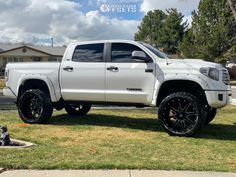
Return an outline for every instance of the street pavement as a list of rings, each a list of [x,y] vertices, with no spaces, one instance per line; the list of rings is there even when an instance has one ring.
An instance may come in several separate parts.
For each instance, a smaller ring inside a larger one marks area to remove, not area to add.
[[[0,90],[0,105],[7,104],[14,104],[14,99],[6,97],[7,96],[3,96],[2,90]]]
[[[11,170],[7,171],[3,171],[0,175],[0,177],[26,177],[30,176],[35,177],[65,177],[63,176],[72,177],[236,177],[236,173],[214,172],[206,172],[200,171],[202,172],[192,171],[176,171],[154,170]]]

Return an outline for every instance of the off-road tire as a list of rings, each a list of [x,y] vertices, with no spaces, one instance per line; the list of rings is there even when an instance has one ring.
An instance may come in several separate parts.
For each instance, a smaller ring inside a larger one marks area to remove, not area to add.
[[[21,119],[26,123],[35,124],[40,124],[48,122],[48,121],[51,117],[53,112],[53,106],[50,99],[49,95],[45,93],[40,90],[36,89],[31,89],[33,90],[28,90],[23,93],[20,97],[17,103],[18,111],[19,114]]]
[[[66,112],[70,115],[73,115],[81,117],[85,115],[89,112],[91,108],[91,104],[66,104],[65,107]]]
[[[179,136],[191,136],[198,132],[205,122],[205,117],[203,105],[198,101],[196,97],[191,94],[184,92],[177,92],[169,95],[165,98],[164,98],[159,107],[158,112],[158,116],[161,120],[165,129],[170,135]]]

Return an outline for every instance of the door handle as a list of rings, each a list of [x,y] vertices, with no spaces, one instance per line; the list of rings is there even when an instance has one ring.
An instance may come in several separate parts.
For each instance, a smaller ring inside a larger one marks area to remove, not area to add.
[[[63,68],[63,70],[68,71],[73,71],[73,67],[67,66]]]
[[[153,69],[145,69],[145,73],[146,72],[152,73],[153,71]]]
[[[112,71],[117,71],[118,69],[118,67],[112,66],[111,66],[107,68],[107,70]]]

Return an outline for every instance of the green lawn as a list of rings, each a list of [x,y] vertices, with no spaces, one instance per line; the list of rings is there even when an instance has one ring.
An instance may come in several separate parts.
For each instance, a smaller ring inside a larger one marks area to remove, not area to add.
[[[0,103],[0,110],[17,110],[17,108],[15,104],[5,104],[1,105]],[[1,121],[0,123],[1,125]],[[0,112],[0,114],[1,114],[1,113]]]
[[[236,107],[229,106],[219,111],[217,118],[210,125],[205,127],[197,136],[192,138],[176,137],[169,136],[160,125],[156,118],[156,110],[152,109],[138,110],[140,109],[128,110],[92,110],[85,118],[81,119],[67,116],[64,111],[56,112],[48,125],[35,125],[21,126],[21,122],[16,113],[0,113],[0,124],[8,126],[11,137],[32,142],[38,145],[28,149],[0,149],[0,167],[15,169],[154,169],[177,170],[196,170],[227,171],[236,172]]]
[[[2,79],[0,79],[0,89],[2,89],[5,85],[5,81]]]

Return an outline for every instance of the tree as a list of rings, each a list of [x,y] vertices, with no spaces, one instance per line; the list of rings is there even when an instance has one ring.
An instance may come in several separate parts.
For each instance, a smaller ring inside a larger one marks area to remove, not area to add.
[[[155,45],[158,46],[160,45],[160,41],[158,37],[159,36],[161,35],[164,21],[166,17],[166,15],[163,11],[159,10],[155,10],[153,11],[149,11],[144,17],[139,27],[137,28],[139,29],[137,33],[135,33],[135,40],[141,40]]]
[[[159,10],[149,11],[144,17],[139,27],[137,28],[139,29],[137,33],[135,33],[135,40],[140,40],[145,41],[154,45],[160,48],[163,48],[165,52],[170,53],[176,53],[178,49],[178,45],[179,43],[182,39],[184,32],[184,31],[187,26],[185,21],[183,24],[183,16],[180,12],[179,14],[176,9],[168,9],[166,15],[163,11]]]
[[[236,10],[235,9],[236,7],[235,2],[234,4],[232,0],[227,0],[227,2],[232,12],[235,19],[236,21]]]
[[[195,57],[196,52],[194,52],[198,49],[196,49],[194,43],[195,41],[193,33],[193,29],[192,28],[188,29],[187,29],[181,42],[179,45],[179,49],[183,52],[185,53],[183,54],[189,58],[195,58],[196,56]],[[180,55],[181,57],[181,54]]]
[[[227,5],[225,0],[201,0],[198,7],[198,11],[192,13],[193,23],[192,21],[191,33],[186,33],[180,45],[180,50],[182,54],[186,57],[202,58],[207,60],[214,61],[221,56],[235,44],[236,38],[236,22],[233,17],[233,15],[230,9]],[[190,40],[191,38],[191,43],[188,44],[186,41]]]
[[[225,61],[230,61],[231,60],[236,61],[236,45],[235,45],[231,47],[228,51],[223,54],[224,55],[218,58],[217,59],[216,61],[220,63],[226,64],[225,63],[227,62]]]
[[[164,51],[170,54],[176,53],[178,49],[179,44],[183,37],[184,33],[185,30],[187,26],[187,22],[182,22],[184,16],[180,13],[178,13],[176,9],[170,9],[168,10],[167,11],[167,15],[162,29],[162,33],[161,36],[159,36],[161,43],[160,43],[162,48],[163,46]]]

